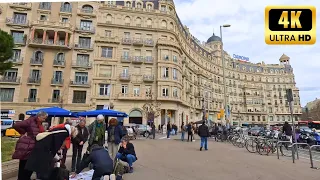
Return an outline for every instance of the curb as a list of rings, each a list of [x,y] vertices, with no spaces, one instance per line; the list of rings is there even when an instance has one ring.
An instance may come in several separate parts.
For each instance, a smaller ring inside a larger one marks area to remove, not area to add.
[[[13,177],[16,177],[18,174],[19,160],[10,160],[12,161],[3,162],[2,165],[2,179],[4,180],[9,179]]]

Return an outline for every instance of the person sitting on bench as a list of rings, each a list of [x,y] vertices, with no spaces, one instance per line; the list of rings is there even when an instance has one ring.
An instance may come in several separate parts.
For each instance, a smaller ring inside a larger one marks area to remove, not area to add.
[[[116,158],[121,160],[127,162],[129,166],[129,173],[132,173],[133,171],[133,164],[137,159],[136,153],[135,152],[134,145],[131,143],[130,143],[128,139],[124,138],[121,143],[120,146],[118,153],[116,154]]]
[[[102,177],[106,175],[111,175],[113,171],[113,161],[110,156],[108,150],[103,147],[98,145],[99,144],[93,144],[91,148],[92,149],[89,156],[81,161],[81,163],[79,169],[77,169],[75,173],[72,174],[71,178],[73,178],[89,165],[89,163],[92,163],[93,167],[94,173],[92,177],[92,180],[100,180],[101,178]]]

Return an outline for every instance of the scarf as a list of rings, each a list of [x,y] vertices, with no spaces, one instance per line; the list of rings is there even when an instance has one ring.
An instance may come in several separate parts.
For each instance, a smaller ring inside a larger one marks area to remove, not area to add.
[[[96,126],[96,132],[95,133],[96,141],[102,140],[103,136],[104,138],[105,130],[103,126],[103,123],[97,123]]]
[[[37,125],[39,129],[39,133],[41,133],[45,131],[44,127],[43,127],[42,123],[38,118],[37,120]]]

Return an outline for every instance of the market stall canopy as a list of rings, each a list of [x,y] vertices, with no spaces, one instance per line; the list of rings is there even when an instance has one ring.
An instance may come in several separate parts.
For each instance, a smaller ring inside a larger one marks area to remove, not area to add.
[[[38,112],[43,111],[47,113],[49,115],[47,116],[62,117],[74,117],[77,115],[73,113],[72,112],[62,108],[58,107],[50,107],[48,108],[43,108],[37,109],[26,111],[27,116],[28,115],[32,115],[31,116],[37,115]]]
[[[81,112],[77,113],[78,116],[87,117],[95,117],[99,115],[100,114],[105,115],[103,116],[118,117],[128,117],[128,115],[126,113],[118,111],[106,109],[101,109],[99,110],[94,110]]]

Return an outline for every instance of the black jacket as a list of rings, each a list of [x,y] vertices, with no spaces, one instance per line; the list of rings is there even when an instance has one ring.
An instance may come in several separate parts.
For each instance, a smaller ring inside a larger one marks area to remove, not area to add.
[[[199,126],[198,131],[198,135],[201,137],[209,137],[210,135],[208,126],[204,124],[203,124]]]
[[[187,128],[188,133],[192,133],[192,126],[193,125],[189,124],[188,123]]]
[[[90,162],[93,166],[93,170],[99,172],[99,174],[112,174],[113,170],[113,161],[110,156],[108,150],[102,147],[98,147],[93,149],[89,156],[88,156],[84,159],[81,162],[80,167],[76,172],[78,175],[84,168],[88,167],[88,166]]]
[[[172,125],[171,124],[167,124],[167,131],[169,131],[169,133],[172,129]]]
[[[283,132],[288,136],[292,136],[292,129],[290,125],[288,124],[284,124],[283,128]]]
[[[66,138],[69,136],[69,132],[65,128],[63,129],[57,129],[51,130],[48,132],[39,133],[36,138],[36,144],[29,157],[25,167],[28,170],[39,173],[43,175],[46,175],[51,174],[54,168],[54,157],[58,151],[61,147]]]
[[[83,129],[83,133],[82,131],[82,127],[81,129],[80,125],[77,125],[76,127],[78,131],[78,133],[76,137],[72,138],[72,144],[75,145],[79,145],[79,144],[82,140],[85,143],[88,139],[89,133],[87,127],[84,127]]]
[[[126,148],[122,147],[120,147],[118,152],[124,155],[126,155],[130,154],[135,156],[136,158],[137,159],[138,159],[135,152],[134,145],[132,143],[128,142]]]

